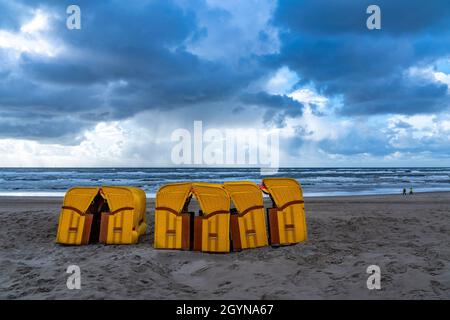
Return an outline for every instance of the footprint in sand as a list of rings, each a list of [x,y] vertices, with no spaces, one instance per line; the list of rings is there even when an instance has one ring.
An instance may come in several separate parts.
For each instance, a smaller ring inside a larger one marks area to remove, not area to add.
[[[231,264],[228,268],[230,270],[235,270],[239,269],[239,265],[235,263]]]
[[[445,292],[449,293],[450,296],[450,294],[449,289],[450,291],[450,286],[446,286],[442,283],[434,280],[431,280],[430,283],[433,291],[436,295],[441,296],[442,293]]]
[[[191,275],[196,276],[201,275],[206,271],[210,269],[210,268],[211,267],[206,265],[192,272]]]
[[[231,284],[231,281],[226,281],[224,282],[220,283],[219,282],[218,287],[228,286],[227,285]]]
[[[388,272],[395,274],[398,274],[407,272],[407,265],[402,264],[395,262],[390,262],[386,264],[386,268]]]
[[[33,269],[32,267],[26,266],[20,266],[16,268],[16,273],[23,275],[30,273]]]

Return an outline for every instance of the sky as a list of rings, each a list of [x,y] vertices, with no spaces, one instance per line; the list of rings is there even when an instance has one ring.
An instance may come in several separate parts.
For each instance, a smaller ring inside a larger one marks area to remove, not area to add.
[[[335,1],[313,0],[226,0],[140,0],[130,1],[0,0],[0,166],[66,167],[81,166],[171,166],[172,134],[178,128],[193,130],[194,121],[202,121],[204,129],[228,130],[246,128],[279,132],[280,166],[450,166],[450,1],[393,0],[343,0]],[[81,8],[81,30],[68,30],[66,8],[73,3]],[[381,12],[381,30],[369,30],[366,25],[368,5],[379,5]]]

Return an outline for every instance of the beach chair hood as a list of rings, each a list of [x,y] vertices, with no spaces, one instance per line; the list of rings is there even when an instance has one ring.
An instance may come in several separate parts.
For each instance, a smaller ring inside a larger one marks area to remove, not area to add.
[[[225,214],[229,213],[230,207],[230,198],[228,194],[222,185],[218,184],[206,183],[194,183],[192,186],[192,191],[195,197],[199,203],[201,209],[204,217],[223,213]]]
[[[191,196],[192,183],[178,183],[176,184],[169,184],[161,187],[157,193],[156,198],[156,206],[157,210],[165,210],[173,212],[175,214],[180,214]]]
[[[290,204],[297,203],[303,203],[303,196],[302,189],[300,184],[297,180],[290,178],[267,178],[263,180],[263,188],[262,190],[269,194],[271,198],[274,202],[278,208],[284,208]]]
[[[244,215],[248,212],[255,208],[264,208],[263,203],[263,199],[261,191],[256,184],[252,182],[242,181],[236,182],[225,182],[224,187],[230,196],[236,208],[240,215]]]

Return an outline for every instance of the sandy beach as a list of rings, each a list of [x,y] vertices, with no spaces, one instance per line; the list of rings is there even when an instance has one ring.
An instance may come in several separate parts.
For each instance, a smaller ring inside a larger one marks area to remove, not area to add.
[[[412,196],[392,195],[386,196],[331,197],[309,198],[305,199],[309,239],[307,243],[275,249],[268,247],[227,254],[209,254],[175,251],[157,251],[152,248],[154,200],[148,199],[147,210],[149,225],[147,233],[137,245],[112,246],[96,245],[73,247],[58,245],[55,241],[61,198],[27,197],[0,197],[0,299],[450,299],[450,193],[417,193]],[[81,267],[81,290],[67,290],[67,267],[73,263]],[[366,267],[376,264],[381,268],[381,290],[368,290]]]

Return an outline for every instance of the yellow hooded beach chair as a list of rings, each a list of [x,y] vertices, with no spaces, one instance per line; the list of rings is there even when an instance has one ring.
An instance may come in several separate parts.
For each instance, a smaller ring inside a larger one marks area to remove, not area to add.
[[[144,191],[137,188],[104,186],[105,187],[76,187],[71,189],[66,193],[59,220],[57,235],[56,241],[61,244],[76,245],[81,245],[91,243],[118,244],[128,244],[137,243],[140,235],[144,234],[146,230],[146,197]]]
[[[188,207],[191,196],[192,183],[178,183],[176,184],[169,184],[160,188],[156,195],[155,222],[154,247],[157,249],[175,249],[190,250],[192,246],[191,238],[192,234],[191,229],[193,225],[193,219],[194,213],[188,213]]]
[[[305,213],[303,196],[301,186],[295,179],[289,178],[267,178],[263,180],[263,191],[269,194],[273,203],[273,208],[268,209],[269,220],[270,242],[271,246],[288,245],[302,242],[307,240],[307,230]]]
[[[105,200],[104,209],[101,218],[101,225],[100,242],[107,244],[133,244],[138,242],[140,236],[145,234],[147,226],[146,219],[146,196],[144,191],[138,188],[130,187],[115,187],[105,186],[101,188],[100,192]]]
[[[98,196],[100,187],[76,187],[69,190],[65,195],[59,219],[57,235],[57,243],[76,245],[88,244],[90,236],[92,222],[94,214],[94,208],[98,206],[100,200]]]
[[[234,210],[232,209],[230,218],[232,243],[234,252],[243,249],[259,247],[268,245],[265,211],[263,201],[263,194],[257,185],[252,182],[225,182],[224,186],[235,206]]]
[[[206,252],[230,252],[230,234],[229,230],[230,224],[230,197],[222,186],[223,185],[206,183],[194,183],[192,186],[192,191],[200,206],[200,215],[195,217],[194,228],[194,250]]]

